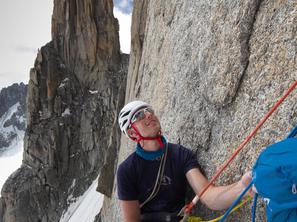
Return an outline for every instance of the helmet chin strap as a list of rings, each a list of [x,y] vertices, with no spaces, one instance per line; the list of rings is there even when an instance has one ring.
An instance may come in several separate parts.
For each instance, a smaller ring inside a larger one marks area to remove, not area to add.
[[[134,138],[130,138],[134,141],[138,143],[143,140],[157,140],[160,146],[161,149],[162,147],[163,149],[164,145],[161,138],[161,131],[159,131],[158,136],[154,137],[143,137],[137,129],[137,128],[132,125],[134,124],[131,124],[132,129],[134,129],[134,130],[139,137],[138,139]]]

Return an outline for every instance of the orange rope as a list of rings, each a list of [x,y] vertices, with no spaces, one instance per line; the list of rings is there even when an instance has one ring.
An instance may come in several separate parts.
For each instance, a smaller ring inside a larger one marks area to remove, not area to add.
[[[186,214],[190,214],[191,211],[198,201],[203,195],[207,190],[220,175],[226,168],[230,163],[243,148],[251,139],[256,133],[258,130],[272,114],[293,90],[296,86],[297,84],[297,80],[295,80],[295,81],[286,92],[270,110],[266,115],[258,124],[248,136],[240,145],[235,151],[231,157],[221,166],[217,172],[213,177],[205,188],[200,192],[199,196],[196,195],[192,201],[187,205],[183,208]]]

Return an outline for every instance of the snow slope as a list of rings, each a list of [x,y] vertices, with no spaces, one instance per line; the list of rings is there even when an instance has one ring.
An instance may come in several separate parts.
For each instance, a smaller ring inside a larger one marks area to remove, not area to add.
[[[21,166],[23,154],[23,145],[24,131],[20,130],[19,130],[15,127],[12,126],[4,127],[4,123],[11,118],[14,113],[17,112],[18,108],[20,105],[19,101],[9,109],[6,113],[1,116],[0,121],[0,133],[6,138],[7,135],[11,132],[13,132],[17,134],[16,138],[13,139],[8,147],[5,148],[5,151],[1,152],[0,161],[0,189],[1,191],[3,185],[8,177],[16,170]],[[20,122],[25,121],[23,117],[22,116],[18,118]]]
[[[9,176],[10,175],[21,166],[23,154],[23,135],[22,138],[15,143],[13,144],[3,153],[2,154],[0,158],[0,170],[1,168],[0,175],[0,189],[1,191],[2,187],[6,180]],[[0,195],[1,197],[1,193]]]
[[[60,220],[60,222],[93,222],[96,215],[100,212],[103,202],[103,195],[97,192],[96,190],[98,178],[94,180],[92,184],[86,192],[80,197],[76,198],[72,198],[72,196],[69,197],[67,201],[72,202],[67,211],[64,212]],[[72,185],[73,186],[75,186],[75,180]]]

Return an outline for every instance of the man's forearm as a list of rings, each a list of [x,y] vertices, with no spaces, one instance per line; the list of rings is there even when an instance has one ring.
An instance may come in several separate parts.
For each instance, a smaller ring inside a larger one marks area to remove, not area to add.
[[[123,215],[123,221],[126,222],[139,222],[140,220],[140,211],[139,202],[137,201],[125,201],[121,200],[120,203]]]
[[[210,186],[208,190],[204,194],[201,198],[201,201],[211,209],[216,210],[220,210],[228,208],[244,189],[251,181],[251,177],[249,172],[243,176],[241,180],[237,182],[230,185],[224,186]],[[208,180],[202,174],[199,170],[195,168],[187,172],[186,176],[192,188],[197,195],[203,190],[203,188],[207,186]]]
[[[213,186],[206,192],[202,198],[203,202],[210,208],[214,210],[220,210],[228,208],[235,200],[240,194],[243,191],[244,187],[241,183],[240,181],[233,184],[225,186],[219,186],[215,187]]]

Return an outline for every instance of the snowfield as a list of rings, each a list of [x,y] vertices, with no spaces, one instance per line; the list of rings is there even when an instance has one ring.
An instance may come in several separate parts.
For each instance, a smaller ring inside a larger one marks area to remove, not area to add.
[[[5,122],[10,119],[15,112],[17,112],[18,108],[21,104],[19,102],[14,105],[4,114],[2,116],[0,119],[0,132],[5,138],[11,132],[13,132],[17,134],[16,138],[12,140],[10,146],[4,149],[6,150],[0,153],[0,167],[1,171],[0,176],[0,189],[1,191],[3,185],[8,177],[16,170],[21,166],[23,154],[23,145],[24,131],[18,130],[18,129],[13,127],[13,126],[4,127]],[[19,117],[19,122],[26,121],[22,118],[24,117]],[[0,195],[1,197],[1,192]]]
[[[16,170],[21,166],[23,155],[23,135],[20,140],[10,146],[0,157],[0,167],[1,171],[0,176],[0,190],[1,190],[3,185],[8,177]],[[0,195],[1,197],[1,192]]]
[[[103,202],[103,195],[97,192],[96,190],[98,178],[94,180],[92,184],[86,192],[80,197],[76,198],[76,199],[71,196],[67,200],[72,202],[67,211],[63,212],[63,214],[60,220],[60,222],[93,222],[95,218],[96,215],[100,212]],[[75,181],[74,180],[73,186],[75,185]]]

